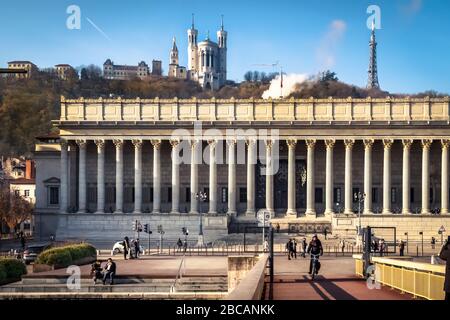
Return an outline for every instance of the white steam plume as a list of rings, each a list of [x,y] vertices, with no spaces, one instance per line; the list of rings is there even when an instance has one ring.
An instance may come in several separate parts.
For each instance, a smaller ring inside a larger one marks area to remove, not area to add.
[[[283,75],[283,87],[281,90],[281,79],[280,75],[273,79],[271,82],[269,89],[264,92],[262,96],[263,99],[273,98],[275,99],[280,98],[281,94],[285,97],[289,96],[294,90],[296,85],[304,82],[308,80],[309,76],[306,74],[291,74],[287,75]]]

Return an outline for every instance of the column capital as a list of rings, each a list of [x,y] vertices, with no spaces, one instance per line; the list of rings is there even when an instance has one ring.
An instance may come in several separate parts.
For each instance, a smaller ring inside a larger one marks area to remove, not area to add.
[[[228,138],[226,141],[227,145],[229,145],[231,147],[235,146],[237,143],[237,139],[235,138]]]
[[[432,143],[433,143],[433,140],[429,139],[423,139],[421,142],[423,148],[426,149],[424,148],[428,149],[430,148]]]
[[[374,139],[364,139],[363,142],[366,149],[371,149],[374,143]]]
[[[305,142],[308,148],[314,148],[316,143],[316,140],[314,139],[309,139],[305,140]]]
[[[391,149],[392,145],[393,145],[394,141],[393,139],[383,139],[383,143],[384,149]]]
[[[169,141],[172,147],[172,148],[176,148],[180,143],[180,140],[178,139],[170,139],[170,141]]]
[[[136,139],[132,140],[132,143],[136,149],[141,148],[143,143],[143,140],[141,139]]]
[[[334,147],[336,142],[336,140],[332,139],[328,139],[324,141],[325,144],[328,149],[330,149]]]
[[[403,139],[402,142],[404,148],[406,149],[410,149],[410,148],[412,145],[414,141],[415,140],[407,139]]]
[[[99,150],[100,150],[104,149],[105,145],[105,140],[101,139],[98,139],[94,141],[94,142]]]
[[[162,141],[160,140],[162,139],[153,139],[152,138],[151,143],[154,148],[154,149],[158,149],[159,150],[161,146]]]
[[[61,139],[60,142],[61,147],[63,148],[67,148],[69,144],[69,142],[65,139]]]
[[[113,140],[113,144],[114,144],[116,148],[122,148],[124,143],[124,140],[120,139],[115,139]]]
[[[76,144],[81,148],[86,148],[87,141],[83,139],[78,139],[77,141],[76,139]]]
[[[254,145],[256,144],[256,139],[252,138],[246,139],[246,142],[245,142],[247,146]]]
[[[263,142],[265,142],[266,148],[266,149],[270,149],[272,148],[274,143],[275,143],[275,141],[271,139],[267,139]]]
[[[448,148],[450,145],[450,140],[446,139],[442,139],[441,142],[442,148]]]
[[[291,148],[295,148],[297,144],[298,140],[297,142],[297,139],[293,138],[288,138],[286,141],[288,147]]]
[[[345,147],[348,149],[352,149],[355,143],[355,140],[353,139],[345,139],[344,142]]]
[[[207,141],[209,146],[212,148],[214,148],[216,146],[218,141],[215,139],[211,139]]]
[[[189,140],[189,143],[192,149],[194,149],[200,142],[200,140],[196,139],[193,139]]]

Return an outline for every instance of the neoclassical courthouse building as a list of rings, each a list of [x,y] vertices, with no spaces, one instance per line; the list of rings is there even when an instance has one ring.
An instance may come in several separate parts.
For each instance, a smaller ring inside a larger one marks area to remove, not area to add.
[[[354,234],[358,223],[358,205],[353,194],[360,192],[366,194],[361,210],[361,225],[396,227],[398,237],[408,231],[410,239],[419,238],[419,231],[429,238],[437,235],[440,226],[450,227],[449,192],[450,98],[400,99],[299,99],[249,100],[145,99],[86,99],[68,100],[62,97],[60,118],[52,123],[60,129],[57,137],[41,137],[36,147],[36,232],[44,238],[54,233],[58,239],[119,239],[126,235],[132,235],[132,222],[150,223],[155,235],[157,225],[162,225],[168,238],[179,239],[182,227],[187,227],[192,235],[197,235],[201,218],[206,241],[211,241],[225,236],[240,227],[255,224],[258,209],[267,209],[272,213],[273,221],[291,232],[319,232],[326,228],[337,234]],[[207,202],[199,203],[195,196],[202,189],[208,194]],[[179,156],[197,161],[179,162]]]

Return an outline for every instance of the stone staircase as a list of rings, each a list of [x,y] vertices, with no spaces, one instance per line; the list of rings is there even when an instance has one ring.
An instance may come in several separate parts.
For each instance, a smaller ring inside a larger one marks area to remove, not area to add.
[[[103,285],[99,280],[95,286],[90,278],[81,278],[80,289],[70,290],[66,284],[67,276],[63,277],[24,277],[22,281],[2,286],[0,286],[0,294],[15,293],[76,293],[74,292],[84,293],[148,293],[152,292],[157,293],[169,293],[174,283],[174,279],[165,279],[138,277],[116,277],[114,285]],[[227,276],[206,276],[202,277],[194,276],[186,276],[177,281],[176,292],[195,293],[213,292],[222,293],[226,293],[228,289]]]

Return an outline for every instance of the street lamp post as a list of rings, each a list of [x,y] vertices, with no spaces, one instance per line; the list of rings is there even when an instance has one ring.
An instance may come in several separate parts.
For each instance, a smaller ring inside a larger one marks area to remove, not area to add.
[[[208,198],[206,192],[201,191],[197,193],[196,192],[195,198],[200,202],[199,211],[199,230],[198,241],[197,246],[204,246],[203,228],[202,217],[202,203],[206,202]]]
[[[424,237],[423,232],[419,232],[419,235],[421,235],[421,242],[422,252],[422,256],[424,256]]]
[[[362,234],[361,229],[361,206],[364,202],[367,194],[359,192],[354,194],[354,198],[358,203],[358,222],[357,235],[357,239],[360,243],[360,238]]]
[[[409,236],[408,232],[405,232],[404,234],[406,237],[406,251],[408,255],[409,253],[409,249],[408,251],[409,243]]]

